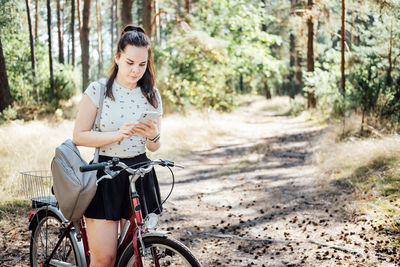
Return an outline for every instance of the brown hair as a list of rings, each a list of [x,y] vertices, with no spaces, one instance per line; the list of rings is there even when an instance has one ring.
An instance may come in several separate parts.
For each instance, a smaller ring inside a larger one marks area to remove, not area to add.
[[[143,47],[147,48],[148,54],[148,60],[146,69],[144,74],[137,84],[140,87],[143,94],[149,102],[154,108],[158,108],[158,102],[155,93],[154,84],[155,86],[155,77],[153,61],[151,46],[151,42],[149,38],[141,27],[137,27],[132,25],[126,25],[121,34],[120,38],[117,44],[117,54],[120,55],[127,45],[132,45],[138,47]],[[107,81],[106,86],[106,96],[112,98],[110,99],[115,100],[112,91],[112,86],[117,75],[118,71],[118,66],[114,60],[113,65],[111,69],[111,73]]]

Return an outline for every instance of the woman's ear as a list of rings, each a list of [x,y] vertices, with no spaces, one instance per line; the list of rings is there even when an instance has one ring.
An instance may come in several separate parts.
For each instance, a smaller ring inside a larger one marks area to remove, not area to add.
[[[120,57],[118,53],[114,54],[114,60],[117,65],[119,65],[119,63]]]

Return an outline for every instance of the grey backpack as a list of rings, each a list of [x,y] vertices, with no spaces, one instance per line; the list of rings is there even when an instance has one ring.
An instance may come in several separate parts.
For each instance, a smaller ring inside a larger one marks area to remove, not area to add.
[[[59,207],[65,218],[73,222],[77,231],[79,236],[80,231],[79,224],[79,220],[80,220],[95,194],[97,188],[96,184],[97,176],[96,178],[97,171],[84,172],[80,172],[79,167],[87,164],[85,160],[83,160],[78,149],[71,139],[68,139],[56,148],[55,155],[51,163],[51,168],[53,179],[53,188]],[[92,129],[99,132],[99,122],[103,104],[104,98],[105,85],[100,82],[101,86],[99,107],[95,122]],[[93,162],[97,162],[99,150],[97,147],[96,150]]]

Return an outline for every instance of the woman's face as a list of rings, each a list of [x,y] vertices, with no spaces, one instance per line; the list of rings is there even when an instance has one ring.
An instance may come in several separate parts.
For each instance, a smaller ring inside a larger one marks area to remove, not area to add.
[[[148,51],[146,47],[138,47],[131,45],[127,45],[124,50],[119,55],[115,54],[115,61],[118,66],[118,76],[125,84],[135,86],[137,82],[141,79],[144,74],[147,67],[148,57]]]

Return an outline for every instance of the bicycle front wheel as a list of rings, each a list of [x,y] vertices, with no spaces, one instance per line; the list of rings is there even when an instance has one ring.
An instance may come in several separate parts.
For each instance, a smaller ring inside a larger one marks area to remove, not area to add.
[[[172,238],[166,237],[151,236],[143,238],[143,240],[146,250],[146,255],[141,257],[143,267],[156,266],[176,266],[183,267],[188,266],[197,267],[201,267],[200,263],[191,252],[187,247],[180,242]],[[131,244],[127,248],[122,255],[118,265],[116,266],[123,267],[128,267],[137,266],[136,254],[134,254],[133,245]],[[142,250],[140,243],[138,245],[141,252]]]
[[[33,220],[36,220],[34,228],[32,230],[30,246],[30,263],[31,267],[41,267],[49,257],[55,247],[65,228],[60,217],[51,211],[49,211],[44,214],[36,216]],[[77,249],[73,241],[72,230],[64,238],[55,253],[50,262],[50,266],[79,266]]]

